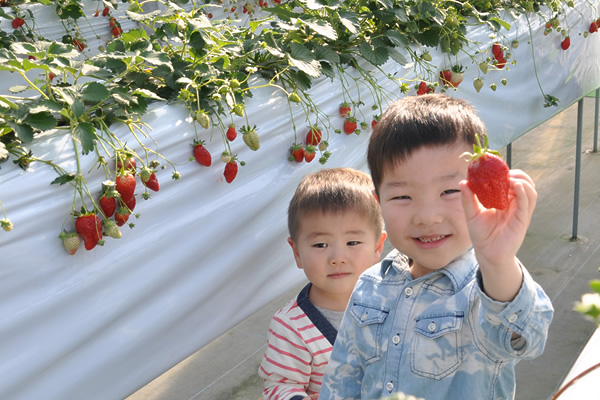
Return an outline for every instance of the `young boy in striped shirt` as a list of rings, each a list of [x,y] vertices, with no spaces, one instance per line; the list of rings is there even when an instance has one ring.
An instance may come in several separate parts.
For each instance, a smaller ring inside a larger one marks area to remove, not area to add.
[[[328,362],[343,314],[357,280],[361,273],[379,261],[386,237],[379,205],[373,193],[374,187],[369,174],[347,168],[323,169],[307,176],[301,181],[289,205],[288,214],[289,243],[292,249],[297,267],[303,270],[309,281],[296,298],[291,300],[275,314],[271,321],[267,337],[267,348],[258,372],[264,380],[263,399],[268,400],[313,400],[318,398],[325,369]]]

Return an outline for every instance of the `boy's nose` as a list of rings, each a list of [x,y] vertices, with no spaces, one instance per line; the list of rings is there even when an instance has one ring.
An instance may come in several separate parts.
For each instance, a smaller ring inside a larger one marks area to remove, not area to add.
[[[441,223],[443,218],[439,208],[433,205],[426,205],[419,208],[414,216],[414,221],[415,225],[430,226],[434,224]]]
[[[341,248],[338,246],[333,246],[331,249],[331,254],[330,252],[329,260],[330,264],[335,265],[344,264],[347,262],[347,258],[346,253],[343,248]]]

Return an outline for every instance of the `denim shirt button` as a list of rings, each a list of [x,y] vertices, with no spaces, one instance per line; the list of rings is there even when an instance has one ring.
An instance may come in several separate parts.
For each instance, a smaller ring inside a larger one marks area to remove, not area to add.
[[[401,339],[399,335],[395,335],[394,337],[393,335],[392,341],[395,345],[399,344],[401,340]]]
[[[406,296],[409,297],[413,294],[413,289],[411,287],[407,287],[404,291]]]
[[[361,315],[361,319],[362,321],[366,321],[366,320],[368,317],[368,313],[365,313]]]
[[[437,328],[436,323],[432,321],[428,326],[428,330],[431,332],[435,332]]]
[[[386,389],[388,392],[392,392],[394,390],[394,386],[393,381],[392,383],[391,381],[386,383]]]
[[[517,314],[513,314],[509,316],[508,320],[510,323],[514,323],[518,318]]]

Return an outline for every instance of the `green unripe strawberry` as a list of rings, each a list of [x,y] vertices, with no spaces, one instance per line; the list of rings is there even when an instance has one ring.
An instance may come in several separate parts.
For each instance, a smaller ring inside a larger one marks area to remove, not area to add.
[[[473,82],[473,85],[477,92],[479,93],[481,89],[483,86],[484,82],[482,78],[475,78]]]
[[[301,102],[301,98],[300,97],[296,92],[291,92],[288,98],[288,99],[293,102],[295,103],[299,103]]]
[[[244,126],[241,128],[242,136],[244,142],[251,150],[255,151],[260,148],[259,137],[256,131],[256,125],[251,128],[248,126]]]
[[[119,228],[114,220],[108,219],[103,220],[103,225],[104,235],[117,239],[121,238],[122,234]]]
[[[203,128],[207,129],[209,126],[210,122],[210,118],[208,114],[204,111],[198,111],[196,115],[196,120]]]
[[[432,57],[430,53],[428,52],[426,52],[421,55],[421,57],[422,59],[429,62],[432,61]]]
[[[236,79],[235,78],[230,81],[230,86],[232,89],[236,89],[240,87],[240,82]]]
[[[242,105],[236,104],[233,108],[233,113],[234,113],[239,116],[243,116],[244,114],[244,110]]]
[[[81,237],[77,233],[73,232],[61,232],[58,238],[62,239],[64,248],[70,255],[74,255],[77,251],[81,244]]]
[[[4,231],[8,232],[12,231],[13,227],[13,225],[11,221],[9,219],[5,218],[1,220],[0,221],[0,225]]]
[[[489,64],[488,63],[486,60],[478,65],[480,70],[485,74],[487,73]]]

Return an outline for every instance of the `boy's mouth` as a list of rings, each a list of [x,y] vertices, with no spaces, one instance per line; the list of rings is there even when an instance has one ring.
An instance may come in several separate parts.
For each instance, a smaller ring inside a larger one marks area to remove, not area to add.
[[[430,243],[439,241],[445,238],[448,235],[440,235],[436,236],[432,236],[422,237],[415,238],[419,241],[423,243]]]

